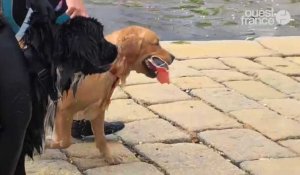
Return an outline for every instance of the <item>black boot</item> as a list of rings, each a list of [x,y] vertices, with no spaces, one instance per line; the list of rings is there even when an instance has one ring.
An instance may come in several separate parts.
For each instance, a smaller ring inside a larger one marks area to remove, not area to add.
[[[81,139],[85,136],[89,136],[93,135],[93,134],[90,121],[86,120],[83,120],[79,121],[73,121],[72,128],[72,137],[79,139]],[[112,134],[121,130],[124,128],[124,123],[122,122],[105,122],[104,125],[105,135],[107,135]]]

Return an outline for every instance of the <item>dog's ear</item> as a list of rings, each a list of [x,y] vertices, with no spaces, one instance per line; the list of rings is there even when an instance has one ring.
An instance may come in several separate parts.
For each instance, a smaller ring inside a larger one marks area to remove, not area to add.
[[[137,58],[140,52],[143,40],[143,39],[138,36],[139,35],[131,34],[130,34],[126,36],[122,38],[118,41],[120,43],[116,45],[119,45],[120,53],[122,53],[121,57],[122,56],[125,56],[128,60],[129,62],[131,58]],[[133,59],[132,61],[134,61]]]

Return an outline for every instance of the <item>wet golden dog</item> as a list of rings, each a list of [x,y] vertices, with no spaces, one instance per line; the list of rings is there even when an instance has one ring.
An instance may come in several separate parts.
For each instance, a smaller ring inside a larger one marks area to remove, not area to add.
[[[117,46],[119,52],[116,60],[109,71],[105,73],[87,76],[80,84],[74,97],[71,90],[64,94],[60,102],[59,102],[57,114],[55,119],[54,134],[53,140],[47,142],[46,147],[51,148],[68,148],[71,144],[71,128],[73,119],[76,120],[86,119],[91,121],[92,127],[95,137],[96,146],[103,154],[107,162],[111,164],[117,164],[121,162],[120,156],[112,154],[107,145],[107,144],[104,132],[104,121],[105,111],[109,106],[111,96],[116,86],[120,83],[124,83],[131,70],[134,70],[138,73],[142,73],[149,77],[154,78],[156,77],[161,83],[168,83],[168,66],[174,60],[174,56],[160,46],[158,36],[150,30],[142,27],[135,26],[131,26],[115,32],[107,36],[106,39]]]

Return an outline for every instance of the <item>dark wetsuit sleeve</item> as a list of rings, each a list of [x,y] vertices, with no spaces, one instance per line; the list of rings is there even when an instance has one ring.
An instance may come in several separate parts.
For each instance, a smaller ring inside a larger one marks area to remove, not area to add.
[[[13,2],[13,8],[12,13],[13,11],[13,17],[16,23],[20,26],[21,26],[25,18],[28,11],[28,9],[26,7],[26,0],[12,0]]]

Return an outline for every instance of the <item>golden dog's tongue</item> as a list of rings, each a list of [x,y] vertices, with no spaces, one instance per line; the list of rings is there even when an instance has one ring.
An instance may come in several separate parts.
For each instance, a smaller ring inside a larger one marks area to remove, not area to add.
[[[167,83],[169,84],[170,82],[169,77],[169,73],[167,69],[163,67],[157,67],[156,69],[157,73],[157,77],[158,81],[162,84]]]

